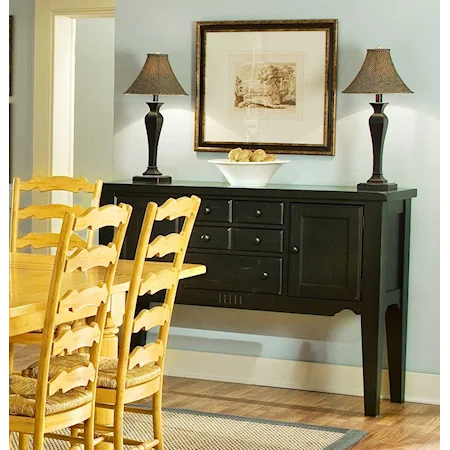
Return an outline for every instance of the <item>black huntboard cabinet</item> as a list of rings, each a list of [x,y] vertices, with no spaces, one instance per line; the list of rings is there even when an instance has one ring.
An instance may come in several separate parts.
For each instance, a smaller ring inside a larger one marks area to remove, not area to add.
[[[206,264],[207,274],[181,281],[176,302],[182,304],[332,316],[342,310],[348,309],[361,316],[365,414],[371,416],[379,415],[381,377],[384,340],[386,335],[391,397],[392,402],[404,402],[410,234],[411,199],[417,195],[416,189],[401,189],[389,192],[359,191],[355,188],[293,185],[269,185],[264,188],[240,188],[213,182],[175,182],[163,185],[113,182],[104,184],[101,204],[126,202],[134,207],[121,258],[133,259],[143,216],[147,202],[154,201],[159,204],[171,197],[198,195],[202,202],[186,257],[186,262]],[[158,223],[154,235],[178,230],[181,225],[177,220],[172,223]],[[107,242],[111,230],[100,233],[100,242]],[[140,309],[148,307],[150,298],[143,297],[139,305]],[[146,340],[143,334],[136,343]]]

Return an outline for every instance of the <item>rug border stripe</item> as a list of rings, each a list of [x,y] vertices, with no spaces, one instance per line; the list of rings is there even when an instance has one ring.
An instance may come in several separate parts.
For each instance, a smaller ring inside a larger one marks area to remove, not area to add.
[[[366,431],[360,430],[342,428],[316,425],[299,422],[289,422],[267,419],[242,416],[209,412],[199,411],[181,408],[163,408],[163,411],[174,412],[178,412],[186,414],[205,416],[210,416],[222,418],[226,418],[235,420],[244,421],[264,423],[287,426],[305,428],[340,433],[344,435],[344,436],[334,443],[324,449],[325,450],[339,450],[347,448],[342,446],[344,437],[350,434],[348,441],[356,439],[353,443],[358,442],[360,439],[368,434]],[[129,406],[137,407],[141,407],[145,409],[151,409],[150,405],[143,403],[130,403]],[[338,447],[337,444],[341,444]]]
[[[324,450],[346,450],[350,448],[354,444],[362,440],[368,433],[367,431],[349,429],[348,432],[337,441],[325,448]]]

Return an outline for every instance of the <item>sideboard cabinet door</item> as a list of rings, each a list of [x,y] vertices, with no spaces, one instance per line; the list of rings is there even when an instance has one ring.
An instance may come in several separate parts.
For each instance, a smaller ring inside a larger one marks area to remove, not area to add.
[[[361,256],[362,252],[363,207],[357,205],[299,204],[293,203],[291,207],[289,272],[288,287],[290,296],[326,299],[360,301]]]

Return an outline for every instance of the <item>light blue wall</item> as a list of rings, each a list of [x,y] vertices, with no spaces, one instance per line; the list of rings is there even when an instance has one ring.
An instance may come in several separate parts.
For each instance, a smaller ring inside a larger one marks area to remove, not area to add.
[[[11,143],[11,177],[19,177],[26,179],[30,177],[32,172],[33,116],[33,66],[34,44],[34,0],[9,0],[9,14],[13,16],[12,69],[12,96],[8,97],[11,105]]]
[[[114,49],[115,18],[78,18],[76,24],[75,61],[74,124],[74,145],[73,176],[83,176],[89,180],[101,179],[105,181],[111,181],[113,172],[113,162],[110,156],[113,143],[114,102],[113,98],[114,86]],[[87,194],[86,199],[86,205],[90,204],[91,195]]]
[[[195,81],[195,22],[210,20],[307,19],[338,19],[338,76],[336,157],[290,156],[292,163],[281,168],[272,179],[272,183],[283,182],[310,185],[354,185],[369,178],[371,170],[371,144],[367,121],[371,111],[369,96],[340,94],[359,71],[367,49],[378,46],[390,48],[393,60],[401,77],[415,93],[411,95],[385,95],[390,123],[385,145],[384,172],[388,179],[406,187],[416,187],[420,195],[413,202],[411,271],[407,369],[414,372],[439,373],[439,1],[405,0],[369,2],[349,0],[319,0],[304,2],[289,0],[268,1],[260,0],[168,0],[164,2],[152,0],[116,0],[116,42],[114,163],[115,179],[128,179],[146,169],[147,145],[143,118],[147,111],[144,97],[123,95],[141,69],[147,53],[167,52],[176,76],[189,95],[185,97],[165,97],[162,111],[165,121],[159,147],[158,168],[177,179],[194,180],[221,180],[221,175],[205,161],[213,155],[193,152]],[[264,312],[240,311],[177,305],[169,346],[196,350],[360,366],[361,358],[360,318],[345,310],[333,318]]]

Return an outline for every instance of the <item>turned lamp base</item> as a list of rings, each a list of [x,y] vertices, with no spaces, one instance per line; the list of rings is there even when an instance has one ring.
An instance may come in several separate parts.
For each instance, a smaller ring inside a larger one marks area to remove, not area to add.
[[[369,125],[372,139],[373,149],[373,168],[371,178],[365,183],[360,183],[356,186],[358,191],[380,191],[384,192],[397,190],[397,183],[389,183],[384,177],[382,171],[382,165],[383,147],[388,123],[388,119],[384,112],[384,110],[387,104],[382,102],[382,94],[377,94],[375,103],[370,103],[374,110],[374,111],[369,120]]]
[[[163,175],[143,175],[141,176],[134,176],[132,180],[133,182],[153,184],[171,184],[172,179],[171,176]]]
[[[140,176],[134,176],[132,180],[133,182],[153,184],[171,184],[171,176],[163,175],[160,172],[157,167],[157,153],[159,138],[163,123],[163,117],[159,111],[163,103],[158,102],[158,96],[154,95],[154,102],[146,102],[150,110],[145,117],[145,121],[148,143],[148,166],[146,171]]]
[[[392,191],[397,190],[397,184],[395,183],[372,183],[366,182],[368,183],[359,183],[357,186],[357,190],[360,191],[380,191],[384,192],[387,191]]]

